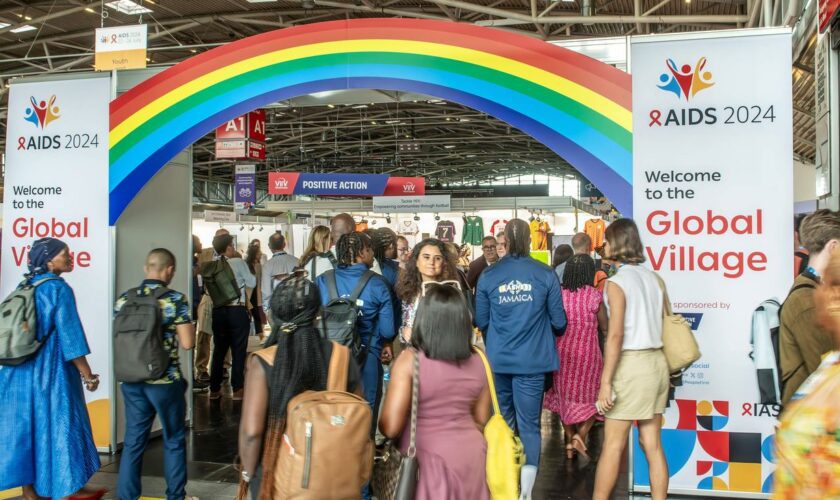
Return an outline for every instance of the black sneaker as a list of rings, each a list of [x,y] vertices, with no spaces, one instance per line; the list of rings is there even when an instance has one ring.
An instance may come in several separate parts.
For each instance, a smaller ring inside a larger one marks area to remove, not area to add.
[[[202,382],[198,380],[196,380],[193,384],[193,392],[203,392],[209,389],[209,382]]]
[[[195,379],[196,382],[207,383],[209,383],[210,379],[210,378],[209,374],[205,373],[200,373]]]

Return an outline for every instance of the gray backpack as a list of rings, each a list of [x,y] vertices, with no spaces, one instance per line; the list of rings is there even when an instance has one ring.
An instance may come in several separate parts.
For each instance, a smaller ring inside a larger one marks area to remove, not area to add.
[[[120,382],[133,383],[159,379],[164,375],[171,362],[169,351],[163,346],[163,336],[162,317],[158,300],[170,290],[162,286],[155,289],[149,296],[140,295],[140,288],[130,289],[127,293],[127,301],[115,316],[114,323],[114,365],[116,379]]]
[[[23,284],[11,293],[0,305],[0,365],[16,366],[34,357],[49,335],[40,341],[37,338],[37,320],[35,294],[36,288],[45,282],[57,280],[57,278],[45,278],[33,284]]]

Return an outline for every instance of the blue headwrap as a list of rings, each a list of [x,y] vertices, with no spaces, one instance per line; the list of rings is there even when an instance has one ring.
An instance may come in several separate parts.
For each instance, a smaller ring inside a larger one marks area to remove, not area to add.
[[[49,271],[47,264],[67,247],[67,244],[60,240],[53,238],[47,237],[35,241],[30,249],[29,254],[28,267],[31,275],[35,275],[45,273]]]

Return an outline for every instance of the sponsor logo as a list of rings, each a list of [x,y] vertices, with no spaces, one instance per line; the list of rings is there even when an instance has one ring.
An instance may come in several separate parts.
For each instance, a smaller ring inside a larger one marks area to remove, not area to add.
[[[781,412],[781,406],[777,404],[747,403],[743,403],[741,407],[741,416],[758,417],[769,417],[778,418]]]
[[[679,313],[691,327],[692,331],[697,331],[700,325],[704,313]]]
[[[665,62],[668,71],[660,75],[659,79],[660,83],[657,87],[666,92],[672,93],[679,99],[685,98],[686,101],[690,101],[696,94],[711,87],[716,84],[712,81],[713,76],[711,72],[706,69],[707,60],[706,57],[700,57],[694,65],[684,64],[678,67],[674,60],[669,58]]]
[[[403,184],[403,191],[406,193],[415,193],[416,189],[416,185],[415,184],[411,182],[406,182],[408,183]]]
[[[244,187],[239,190],[239,197],[242,198],[250,198],[252,194],[252,191],[250,187]]]
[[[31,106],[26,108],[24,112],[24,119],[29,122],[34,124],[38,128],[43,129],[52,122],[60,118],[60,111],[59,107],[55,105],[56,100],[56,96],[52,95],[48,101],[37,101],[34,96],[30,97]]]
[[[275,180],[275,187],[280,188],[287,188],[289,183],[287,179],[283,178],[280,178]]]

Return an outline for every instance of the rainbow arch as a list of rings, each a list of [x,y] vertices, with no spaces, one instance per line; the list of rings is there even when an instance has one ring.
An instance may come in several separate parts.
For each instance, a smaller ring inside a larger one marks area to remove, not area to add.
[[[366,19],[322,23],[274,31],[240,40],[183,61],[126,92],[110,104],[110,221],[112,226],[139,191],[176,154],[225,121],[269,103],[309,93],[356,88],[368,88],[423,93],[462,104],[502,120],[541,141],[590,179],[623,213],[632,213],[632,140],[630,76],[606,64],[553,45],[521,35],[468,24],[412,19]]]

